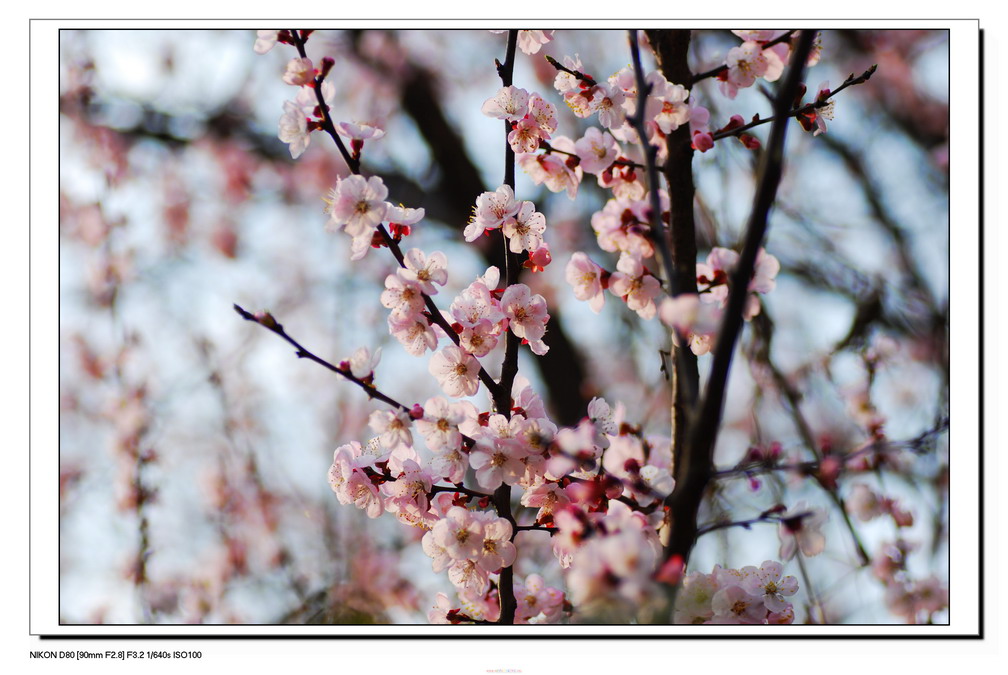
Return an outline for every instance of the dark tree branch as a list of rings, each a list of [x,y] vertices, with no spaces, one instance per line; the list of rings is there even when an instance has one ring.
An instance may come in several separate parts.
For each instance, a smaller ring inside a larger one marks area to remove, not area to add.
[[[696,261],[697,255],[696,226],[694,216],[694,188],[692,168],[693,150],[688,125],[683,125],[667,136],[666,143],[668,158],[663,170],[670,197],[671,216],[670,220],[672,271],[675,277],[674,287],[685,293],[696,293]],[[673,346],[674,371],[675,375],[672,415],[673,465],[677,482],[684,477],[688,464],[684,457],[690,418],[695,407],[699,388],[699,376],[697,358],[682,335]],[[675,83],[690,82],[692,78],[687,59],[691,35],[689,30],[651,30],[648,35],[662,73],[668,81]]]
[[[665,560],[677,557],[686,565],[697,537],[697,514],[712,471],[713,450],[721,420],[725,393],[733,353],[742,325],[742,316],[757,256],[768,227],[768,216],[783,172],[786,113],[795,97],[815,35],[814,31],[803,31],[798,45],[793,54],[774,105],[775,114],[779,117],[772,126],[765,152],[761,156],[753,208],[747,225],[744,245],[736,267],[732,274],[727,305],[719,332],[707,385],[690,429],[686,457],[687,465],[666,503],[670,507],[673,528],[669,543],[665,548]]]
[[[518,355],[519,339],[510,328],[507,333],[505,351],[498,388],[494,393],[494,402],[498,413],[511,418],[511,391],[518,369]],[[517,603],[514,593],[514,565],[501,569],[499,580],[500,615],[498,624],[513,624],[517,607]],[[509,30],[505,62],[496,64],[503,88],[513,85],[513,73],[517,44],[518,30]],[[511,486],[504,483],[494,492],[493,502],[500,516],[508,519],[512,524],[512,542],[517,534],[516,524],[511,511]],[[520,257],[509,250],[507,238],[501,229],[500,238],[505,257],[505,285],[509,287],[517,282],[520,269]],[[504,184],[515,189],[515,156],[507,138],[511,129],[510,123],[504,119],[504,137],[505,151]]]

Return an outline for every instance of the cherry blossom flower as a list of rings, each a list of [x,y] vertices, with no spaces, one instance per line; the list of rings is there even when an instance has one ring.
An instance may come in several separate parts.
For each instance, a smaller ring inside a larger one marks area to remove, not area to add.
[[[691,110],[686,101],[689,96],[689,91],[682,85],[669,83],[660,71],[654,71],[647,76],[648,82],[652,84],[652,89],[646,103],[645,110],[646,119],[653,120],[664,134],[668,134],[688,122]]]
[[[783,565],[778,562],[768,560],[763,562],[760,568],[748,566],[741,569],[743,577],[742,587],[751,595],[763,598],[763,602],[767,610],[774,613],[783,613],[792,606],[783,597],[794,595],[798,589],[797,580],[792,576],[782,577]]]
[[[814,556],[819,554],[825,549],[825,538],[820,529],[829,516],[825,510],[809,507],[806,502],[801,501],[782,515],[778,533],[781,543],[779,555],[782,560],[790,560],[799,549],[804,556]]]
[[[574,552],[573,559],[567,575],[567,584],[573,603],[577,605],[617,597],[634,603],[639,602],[653,592],[654,583],[652,579],[657,560],[655,550],[646,540],[640,530],[626,529],[608,536],[590,538]]]
[[[559,94],[564,94],[579,87],[580,81],[577,77],[565,71],[559,71],[554,78],[554,87]],[[561,62],[567,68],[574,71],[583,72],[583,64],[576,53],[573,57],[567,56],[562,57]]]
[[[346,366],[354,377],[363,380],[373,375],[374,368],[377,366],[381,359],[382,347],[376,349],[373,355],[367,347],[361,347],[354,352],[346,363]]]
[[[405,235],[410,234],[411,227],[421,221],[425,215],[425,211],[422,207],[417,209],[389,204],[385,217],[385,221],[389,223],[392,234],[396,234],[397,231]]]
[[[509,321],[509,327],[515,335],[528,341],[534,352],[540,355],[546,351],[545,345],[538,345],[543,351],[537,351],[536,342],[540,342],[546,331],[546,325],[549,319],[545,299],[540,295],[531,293],[530,289],[525,284],[514,284],[505,290],[500,300],[501,307]]]
[[[716,573],[717,567],[715,567],[715,573],[707,574],[696,572],[688,574],[683,580],[682,587],[676,596],[675,610],[673,620],[675,624],[703,624],[710,620],[714,614],[711,604],[714,596],[719,590]]]
[[[589,127],[582,138],[575,143],[575,150],[580,160],[580,167],[587,173],[596,174],[600,173],[611,165],[620,155],[619,145],[609,132],[603,132],[595,127]]]
[[[310,133],[307,126],[308,120],[299,106],[291,101],[284,101],[284,112],[279,121],[278,136],[281,141],[289,145],[289,151],[293,159],[297,159],[306,149],[310,143]]]
[[[285,83],[296,86],[303,86],[312,84],[317,73],[311,60],[307,58],[293,58],[288,62],[285,73],[282,78]]]
[[[523,421],[518,415],[509,420],[502,415],[491,415],[486,429],[479,436],[476,447],[470,452],[469,463],[476,472],[476,479],[480,486],[488,490],[494,490],[502,484],[516,485],[525,473],[525,465],[521,462],[529,453],[518,438]]]
[[[519,253],[523,251],[534,251],[542,245],[542,236],[546,227],[546,221],[544,215],[536,211],[533,203],[529,201],[523,201],[519,210],[514,216],[504,221],[503,226],[503,233],[509,240],[509,247],[512,253]]]
[[[713,147],[714,143],[713,137],[708,126],[710,114],[708,109],[698,104],[693,97],[689,100],[690,111],[689,124],[691,136],[691,143],[693,148],[700,152],[705,152]]]
[[[473,559],[456,560],[449,568],[448,572],[449,580],[460,590],[465,589],[480,594],[486,593],[490,586],[488,572]]]
[[[435,295],[438,291],[434,284],[443,286],[447,281],[447,259],[444,253],[434,252],[428,257],[420,249],[411,248],[404,255],[405,268],[396,271],[402,278],[416,283],[422,292],[428,295]]]
[[[545,185],[552,193],[566,192],[569,198],[573,200],[577,194],[577,190],[582,178],[583,172],[576,157],[570,157],[553,153],[543,154],[526,154],[517,155],[516,162],[536,185]],[[550,142],[555,149],[574,154],[574,142],[565,137],[557,137]]]
[[[432,609],[428,610],[427,616],[428,620],[431,624],[449,624],[452,622],[447,618],[448,613],[453,609],[452,604],[446,594],[442,592],[438,592],[435,597],[435,604]]]
[[[764,50],[761,44],[753,41],[747,41],[742,44],[729,50],[726,64],[728,68],[725,81],[731,87],[722,89],[729,98],[735,98],[734,92],[738,89],[752,86],[757,78],[761,77],[770,82],[776,81],[783,74],[784,63],[778,53],[773,50]]]
[[[646,271],[639,257],[623,253],[617,264],[617,271],[612,274],[609,285],[609,290],[626,301],[628,306],[644,319],[649,319],[655,316],[657,310],[654,300],[661,292],[660,282],[655,277]]]
[[[383,306],[391,310],[393,316],[400,317],[413,317],[419,314],[424,308],[423,289],[418,281],[410,280],[397,272],[386,277],[385,288],[380,297],[380,301]]]
[[[393,450],[401,445],[410,446],[412,442],[412,434],[410,428],[412,421],[408,413],[400,410],[375,410],[369,417],[369,427],[378,435],[381,446],[386,449]]]
[[[461,506],[453,506],[432,528],[431,533],[433,542],[442,548],[452,558],[457,560],[466,559],[477,559],[481,554],[484,537],[484,522],[477,518],[476,514]]]
[[[427,350],[436,350],[438,340],[426,318],[422,314],[401,316],[394,314],[389,315],[388,322],[390,332],[404,347],[409,353],[415,356],[420,356]]]
[[[340,180],[336,188],[332,190],[327,201],[331,224],[336,229],[343,229],[352,236],[365,235],[370,236],[371,232],[382,222],[386,215],[389,206],[385,200],[388,195],[388,191],[380,177],[374,176],[366,179],[359,175],[350,175]]]
[[[517,46],[524,54],[529,55],[537,54],[543,45],[551,41],[555,32],[554,30],[518,30]]]
[[[513,124],[512,130],[508,135],[507,140],[510,146],[515,153],[530,153],[535,151],[539,147],[542,136],[541,129],[533,118],[527,116]]]
[[[530,95],[528,107],[529,110],[527,116],[534,120],[540,131],[542,138],[549,139],[551,134],[555,132],[557,127],[556,107],[544,99],[536,92]]]
[[[711,606],[713,613],[709,623],[720,624],[762,624],[766,617],[766,610],[762,597],[752,595],[740,585],[730,585],[719,589],[712,599]]]
[[[496,572],[513,564],[517,553],[515,546],[510,540],[513,532],[510,522],[491,513],[485,512],[474,513],[476,519],[482,522],[482,541],[478,553],[478,564],[489,572]]]
[[[815,117],[816,129],[812,134],[816,136],[826,132],[827,128],[825,120],[833,121],[835,104],[833,100],[829,100],[827,104],[815,110]],[[826,81],[819,85],[819,87],[816,98],[817,103],[828,99],[830,95],[829,83]]]
[[[257,35],[253,50],[258,54],[266,54],[277,44],[279,30],[257,30]]]
[[[429,363],[429,370],[437,379],[445,393],[454,397],[470,396],[476,393],[479,387],[479,380],[478,375],[480,367],[478,361],[471,355],[454,345],[449,345],[432,356]]]
[[[362,469],[367,465],[361,456],[361,445],[355,442],[338,447],[334,454],[334,459],[329,471],[329,483],[341,504],[353,504],[365,511],[370,518],[375,518],[383,514],[384,508],[378,489]]]
[[[526,90],[514,86],[502,87],[493,97],[486,100],[482,107],[483,114],[496,118],[516,122],[524,117],[528,109],[529,94]]]
[[[543,481],[523,492],[521,503],[525,506],[539,509],[536,518],[536,522],[543,522],[546,518],[551,518],[554,513],[571,502],[563,488],[558,483],[551,481]]]
[[[564,596],[562,592],[555,588],[546,586],[543,578],[537,574],[530,574],[523,581],[515,579],[515,594],[517,605],[515,619],[516,623],[529,623],[534,620],[538,623],[554,623],[559,620],[563,608]],[[542,621],[537,620],[541,615]]]
[[[353,140],[376,140],[381,138],[385,135],[385,131],[376,125],[362,123],[340,122],[333,125],[336,132],[342,136],[347,137]]]
[[[395,481],[382,483],[382,491],[388,496],[385,505],[387,510],[395,514],[400,521],[407,524],[422,526],[434,517],[428,513],[430,505],[428,496],[433,484],[433,479],[428,470],[421,468],[415,460],[408,460],[403,463],[402,471]]]
[[[596,106],[599,123],[609,129],[616,129],[622,126],[626,121],[626,112],[623,105],[626,99],[626,95],[620,87],[608,83],[601,83],[599,87],[599,96]]]
[[[497,346],[500,332],[500,325],[485,318],[480,318],[476,322],[462,326],[462,331],[458,333],[459,343],[467,352],[477,357],[485,356]]]
[[[503,185],[494,192],[484,192],[477,199],[473,218],[465,229],[464,235],[467,242],[475,241],[486,231],[500,228],[508,218],[515,216],[521,208],[522,204],[516,200],[512,188],[507,185]]]

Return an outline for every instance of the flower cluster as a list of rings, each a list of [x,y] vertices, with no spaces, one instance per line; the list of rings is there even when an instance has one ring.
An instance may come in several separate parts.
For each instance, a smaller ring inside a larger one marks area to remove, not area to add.
[[[516,623],[553,623],[575,607],[639,606],[662,594],[659,584],[671,582],[663,546],[672,532],[667,502],[674,489],[672,440],[646,435],[621,405],[594,397],[577,425],[557,426],[525,376],[492,378],[480,363],[503,343],[509,351],[521,341],[540,357],[549,351],[544,340],[550,316],[545,297],[492,266],[439,308],[433,299],[449,282],[447,255],[398,246],[425,212],[391,204],[382,178],[360,176],[353,165],[327,196],[328,229],[350,235],[351,260],[362,258],[371,247],[389,246],[400,266],[386,276],[380,302],[388,311],[388,331],[414,356],[431,352],[427,369],[444,393],[408,407],[378,392],[374,373],[381,351],[358,350],[338,368],[390,406],[369,415],[370,441],[345,443],[335,450],[328,481],[341,504],[353,504],[373,519],[386,512],[424,533],[418,536],[435,572],[446,572],[460,602],[439,593],[428,617],[433,623],[494,622],[501,617],[504,570],[516,564],[518,532],[549,537],[567,592],[547,586],[537,573],[511,582]],[[657,162],[667,160],[666,138],[687,128],[695,151],[705,152],[715,145],[708,110],[697,102],[686,85],[669,82],[659,69],[645,75],[627,66],[600,83],[586,73],[577,54],[560,63],[553,87],[576,117],[599,120],[576,139],[558,134],[557,107],[542,95],[509,84],[484,101],[482,113],[509,123],[506,141],[533,182],[574,199],[586,173],[606,192],[603,206],[590,217],[591,229],[611,271],[578,250],[569,258],[564,275],[575,296],[600,313],[608,291],[644,320],[659,316],[698,356],[711,350],[728,301],[730,280],[740,254],[717,247],[696,268],[696,291],[669,297],[656,272],[655,228],[672,220],[669,193],[646,182],[644,143],[657,148]],[[762,565],[687,574],[673,612],[676,623],[787,624],[795,619],[790,600],[799,587],[780,562],[766,561]],[[378,125],[325,122],[335,93],[309,59],[291,59],[282,79],[300,92],[285,104],[279,132],[295,158],[306,150],[313,129],[351,139],[353,164],[366,140],[384,136]],[[493,234],[532,271],[541,271],[552,259],[545,237],[547,218],[506,184],[478,196],[463,236],[468,243]],[[718,80],[729,99],[761,78],[772,82],[780,77],[791,50],[779,31],[736,31],[744,44],[730,50]],[[817,555],[824,550],[826,511],[800,504],[767,520],[779,522],[780,559]],[[760,295],[773,291],[781,264],[761,248],[746,290],[745,321],[761,312]],[[887,572],[893,603],[916,615],[937,606],[926,582],[905,581],[896,568]],[[900,525],[910,516],[861,485],[850,500],[851,510],[863,521],[887,513]],[[523,53],[536,54],[552,37],[553,31],[521,31],[516,40]],[[284,37],[280,32],[261,32],[254,48],[263,54]],[[647,96],[638,91],[638,76],[645,77]],[[476,398],[485,382],[490,402]],[[824,87],[816,101],[825,103],[830,91]],[[829,117],[824,105],[815,114]],[[741,116],[728,124],[742,127]]]
[[[791,624],[795,618],[792,604],[786,599],[798,592],[798,583],[793,576],[784,576],[782,563],[767,560],[758,568],[749,565],[740,569],[729,569],[716,565],[710,575],[695,571],[686,576],[676,599],[674,622],[678,624]]]

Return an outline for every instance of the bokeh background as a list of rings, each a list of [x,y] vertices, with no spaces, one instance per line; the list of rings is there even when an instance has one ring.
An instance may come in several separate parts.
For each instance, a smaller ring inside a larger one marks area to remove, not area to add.
[[[279,79],[293,50],[282,45],[262,57],[252,52],[255,31],[62,31],[60,43],[60,620],[65,623],[188,623],[423,622],[436,592],[450,587],[419,548],[417,534],[387,516],[374,522],[336,501],[325,478],[336,445],[367,438],[371,403],[351,384],[295,356],[286,344],[234,314],[231,303],[271,311],[298,340],[321,356],[339,362],[359,347],[384,348],[375,380],[399,401],[421,401],[440,392],[423,359],[409,357],[389,335],[378,296],[395,261],[378,251],[351,265],[347,239],[326,232],[322,198],[346,169],[329,140],[318,134],[296,162],[275,135],[283,104],[295,91]],[[783,263],[777,288],[745,335],[733,370],[716,463],[731,468],[752,447],[779,443],[787,456],[803,457],[802,418],[818,447],[847,451],[864,446],[882,426],[894,460],[843,485],[844,495],[859,481],[892,496],[913,511],[911,572],[947,584],[949,147],[947,31],[824,31],[821,60],[806,76],[810,88],[879,66],[869,83],[842,92],[827,134],[816,137],[790,127],[787,167],[765,247]],[[309,57],[333,56],[337,119],[381,122],[387,136],[365,146],[364,173],[382,175],[393,201],[427,210],[409,245],[446,252],[452,265],[447,299],[493,263],[499,252],[465,244],[460,235],[477,194],[502,183],[500,123],[479,113],[480,105],[500,87],[493,59],[503,58],[505,37],[485,31],[332,31],[312,35]],[[598,249],[588,223],[607,197],[588,179],[574,201],[535,185],[519,171],[517,193],[547,215],[554,264],[525,282],[548,299],[552,316],[548,358],[521,354],[521,371],[542,393],[557,424],[576,424],[592,395],[622,402],[649,434],[668,436],[668,389],[660,365],[668,337],[655,321],[643,323],[612,296],[599,316],[573,298],[562,272],[571,251],[584,250],[611,269],[616,261]],[[730,139],[694,159],[700,253],[739,242],[753,193],[755,154]],[[905,621],[869,568],[857,568],[839,514],[831,515],[828,552],[806,564],[829,622],[884,623]],[[519,56],[514,83],[542,93],[559,106],[560,133],[577,139],[587,126],[562,106],[544,56],[579,55],[588,73],[603,78],[629,63],[625,31],[559,31],[537,56]],[[812,480],[784,476],[754,489],[746,479],[719,482],[701,519],[754,516],[775,500],[829,504]],[[701,539],[690,567],[755,565],[777,555],[774,526],[722,530]],[[732,115],[770,114],[767,93],[754,86],[730,101],[708,80],[694,90],[718,127]],[[719,65],[738,39],[728,31],[695,31],[690,60],[695,73]],[[517,569],[563,583],[548,551],[528,543]],[[891,521],[857,524],[871,554],[895,536]]]

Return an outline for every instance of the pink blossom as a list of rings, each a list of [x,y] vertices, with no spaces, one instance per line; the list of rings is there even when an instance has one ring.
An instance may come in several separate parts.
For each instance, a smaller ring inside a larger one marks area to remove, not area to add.
[[[687,102],[689,91],[682,85],[669,83],[660,71],[654,71],[647,76],[648,82],[652,84],[652,89],[646,103],[645,112],[645,117],[655,122],[664,134],[668,134],[689,121],[691,110]]]
[[[711,604],[714,596],[719,590],[716,573],[706,574],[699,572],[694,572],[687,575],[683,581],[682,587],[676,597],[675,611],[673,621],[677,624],[703,624],[710,620],[714,614]]]
[[[471,355],[454,345],[449,345],[433,355],[429,363],[429,370],[437,379],[441,387],[448,395],[453,397],[470,396],[476,393],[479,387],[479,380],[478,375],[480,368],[478,361]]]
[[[462,326],[462,330],[458,334],[460,346],[474,356],[479,357],[484,356],[494,349],[498,343],[500,331],[499,324],[492,322],[488,319],[480,318],[474,322]]]
[[[484,536],[484,524],[474,513],[465,508],[458,506],[454,506],[447,511],[444,518],[439,519],[431,531],[433,542],[440,546],[452,559],[477,559],[481,553]]]
[[[518,30],[517,46],[524,54],[529,55],[537,54],[543,45],[551,41],[555,32],[554,30]]]
[[[423,293],[430,295],[438,294],[435,284],[443,286],[447,281],[447,258],[442,252],[434,252],[428,257],[420,249],[412,248],[407,251],[404,256],[405,268],[396,272],[405,280],[415,282]]]
[[[420,356],[427,350],[436,350],[438,341],[426,317],[421,314],[400,316],[393,313],[387,318],[390,332],[404,347],[409,353],[415,356]]]
[[[333,125],[339,135],[355,140],[376,140],[384,137],[385,131],[376,125],[361,123],[340,122]]]
[[[609,167],[620,156],[620,148],[616,141],[609,132],[603,132],[595,127],[589,127],[583,137],[575,143],[575,151],[579,157],[582,170],[588,173],[597,174]]]
[[[385,201],[388,191],[379,176],[373,176],[367,179],[359,175],[352,175],[341,179],[327,201],[331,225],[337,229],[343,229],[352,236],[369,235],[382,222],[387,212],[388,205]]]
[[[884,514],[884,509],[882,499],[868,486],[862,483],[858,483],[853,486],[851,494],[846,501],[846,505],[849,512],[863,522],[869,521]]]
[[[508,134],[507,139],[510,146],[515,153],[531,153],[538,149],[542,135],[541,129],[532,117],[527,116],[513,124],[512,131]]]
[[[742,568],[743,577],[742,586],[749,594],[762,597],[767,610],[779,614],[784,612],[792,605],[783,598],[796,594],[798,587],[797,580],[792,576],[782,577],[783,566],[777,561],[764,561],[760,569],[750,566]]]
[[[257,30],[257,37],[254,46],[254,51],[258,54],[264,54],[269,52],[277,44],[279,30]]]
[[[310,142],[310,133],[307,126],[308,120],[304,113],[296,103],[289,101],[284,101],[284,112],[279,121],[278,130],[278,138],[283,142],[288,144],[292,158],[297,159],[306,149]]]
[[[282,78],[285,83],[296,86],[304,86],[313,83],[317,73],[311,60],[307,58],[293,58],[288,62],[285,73]]]
[[[573,603],[577,605],[613,598],[620,598],[633,603],[640,602],[653,592],[654,583],[652,579],[657,561],[655,549],[647,542],[641,530],[627,529],[609,536],[588,538],[574,553],[567,577],[567,584]]]
[[[499,332],[497,325],[507,318],[500,307],[500,303],[489,291],[496,286],[497,280],[493,280],[489,285],[486,279],[481,278],[476,280],[454,299],[450,307],[450,313],[454,320],[464,326],[474,326],[483,320],[489,321],[494,328],[494,333]]]
[[[397,273],[386,276],[385,288],[380,297],[380,301],[383,306],[391,310],[393,316],[402,317],[416,317],[424,308],[423,290],[418,282],[405,279],[403,275]]]
[[[544,99],[537,93],[532,93],[529,99],[529,113],[526,115],[534,120],[540,131],[542,138],[549,139],[551,134],[555,132],[557,127],[556,107]]]
[[[542,522],[544,518],[551,517],[557,511],[571,502],[563,488],[557,483],[552,481],[543,481],[524,492],[521,498],[521,503],[525,506],[539,509],[535,521]]]
[[[516,200],[512,188],[507,185],[503,185],[494,192],[484,192],[477,199],[474,216],[465,229],[464,235],[467,242],[475,241],[486,231],[500,228],[508,218],[515,216],[521,208],[521,203]]]
[[[742,45],[730,49],[727,56],[727,82],[735,88],[744,88],[752,86],[757,78],[761,77],[770,82],[776,81],[783,74],[784,63],[778,54],[772,50],[764,50],[761,44],[751,41],[746,41]]]
[[[509,567],[514,563],[517,552],[514,544],[510,541],[512,534],[512,526],[506,519],[498,517],[494,513],[480,512],[475,514],[476,519],[482,522],[482,541],[478,553],[478,564],[489,572],[497,572],[504,567]]]
[[[524,117],[528,108],[529,95],[526,90],[512,86],[502,88],[492,97],[486,100],[482,107],[483,114],[496,118],[516,122]]]
[[[762,624],[766,617],[766,610],[762,597],[751,595],[740,585],[731,585],[721,588],[712,598],[711,607],[713,614],[710,623],[721,624]]]
[[[599,85],[600,94],[596,107],[599,123],[609,129],[615,129],[620,127],[626,122],[626,112],[623,105],[626,97],[622,89],[611,84],[604,83]]]
[[[541,576],[537,574],[529,574],[524,581],[516,580],[515,585],[515,595],[518,604],[515,617],[516,623],[529,623],[534,620],[538,623],[555,623],[559,620],[563,608],[564,596],[558,589],[547,586]],[[538,620],[541,615],[542,621]]]
[[[554,87],[560,94],[564,94],[579,87],[580,81],[578,78],[565,71],[559,71],[554,78]],[[562,57],[561,62],[567,69],[582,72],[583,72],[583,66],[577,54],[572,57],[568,56]]]
[[[640,259],[634,256],[623,253],[617,264],[617,271],[613,273],[610,279],[609,289],[616,295],[623,298],[631,309],[637,312],[642,319],[649,319],[655,316],[657,310],[654,300],[661,292],[660,284],[656,278],[646,271]]]
[[[593,114],[604,97],[604,91],[599,87],[595,86],[587,88],[579,86],[578,88],[569,90],[563,94],[564,100],[570,110],[579,118],[587,118]]]
[[[387,495],[386,510],[396,514],[398,519],[406,524],[421,525],[432,517],[427,513],[430,507],[429,496],[433,483],[432,477],[428,471],[422,468],[414,460],[408,460],[403,463],[403,468],[396,480],[382,484],[382,491]]]
[[[516,485],[525,473],[525,465],[521,462],[529,453],[520,440],[521,426],[524,422],[519,415],[509,419],[500,414],[491,416],[487,426],[478,437],[476,447],[470,452],[469,461],[476,474],[477,483],[486,490],[494,490],[502,484]]]
[[[529,341],[540,340],[544,336],[549,317],[545,300],[542,296],[537,294],[533,295],[528,287],[523,284],[514,284],[506,289],[501,298],[501,307],[509,321],[509,326],[512,332],[519,337]]]
[[[373,355],[366,347],[361,347],[353,353],[347,363],[347,367],[353,376],[362,380],[372,376],[374,369],[380,361],[382,350],[380,346]]]
[[[468,418],[476,416],[475,408],[471,403],[464,401],[450,403],[445,398],[438,396],[427,400],[424,405],[424,416],[415,422],[417,430],[424,438],[428,448],[435,452],[445,449],[455,449],[461,445],[462,439],[459,430],[459,425]]]
[[[446,593],[438,592],[435,597],[436,602],[432,609],[428,610],[427,617],[430,624],[451,624],[450,620],[447,618],[447,614],[453,609],[452,605]]]
[[[384,449],[393,450],[402,445],[408,446],[412,445],[412,435],[410,429],[412,421],[408,413],[400,410],[375,410],[369,417],[369,426],[379,437],[379,441]]]
[[[582,176],[582,170],[578,164],[571,166],[569,158],[554,153],[542,154],[526,154],[518,155],[516,162],[536,185],[545,184],[550,191],[557,193],[566,191],[570,199],[575,199]],[[553,147],[561,149],[557,142],[560,138],[553,140]],[[573,153],[573,141],[568,145]]]
[[[460,591],[464,589],[480,594],[486,593],[490,586],[488,572],[473,559],[464,559],[453,562],[448,571],[449,579]]]
[[[544,215],[536,211],[533,203],[529,201],[523,201],[518,213],[503,222],[503,233],[509,240],[509,247],[512,253],[519,253],[523,251],[533,251],[539,248],[543,241],[542,236],[546,227],[546,220]]]

